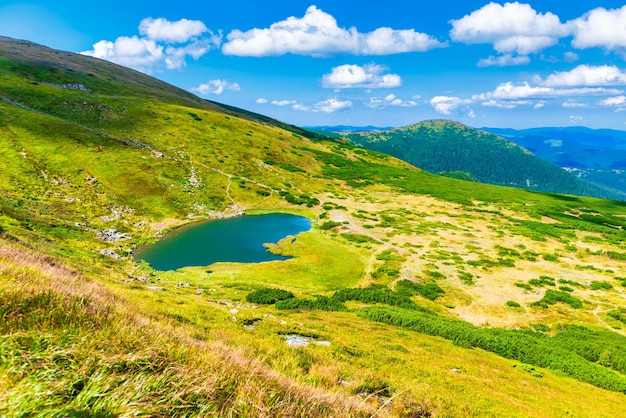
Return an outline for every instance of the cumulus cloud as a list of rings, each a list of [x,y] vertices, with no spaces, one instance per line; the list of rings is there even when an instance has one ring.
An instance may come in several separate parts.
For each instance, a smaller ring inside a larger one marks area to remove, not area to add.
[[[82,54],[114,62],[121,65],[141,70],[148,69],[165,60],[164,47],[151,40],[143,38],[122,36],[118,38],[113,42],[104,40],[95,43],[92,50],[82,52]]]
[[[208,31],[208,29],[202,21],[184,19],[174,22],[169,21],[163,18],[154,19],[150,17],[144,19],[140,22],[139,29],[140,34],[145,36],[149,39],[157,41],[164,41],[170,43],[183,43]]]
[[[228,90],[233,91],[240,91],[241,89],[238,83],[230,82],[226,80],[216,79],[202,84],[197,87],[192,88],[189,90],[205,95],[213,94],[216,95],[221,95],[224,91]]]
[[[547,77],[543,84],[547,86],[561,87],[565,86],[569,87],[592,86],[619,86],[626,85],[626,72],[621,70],[615,66],[604,65],[598,66],[580,65],[570,71],[564,72],[557,72]]]
[[[511,54],[505,54],[505,55],[494,57],[496,56],[491,56],[485,59],[480,60],[477,65],[478,67],[501,66],[510,66],[525,65],[530,63],[530,58],[527,56],[515,56]]]
[[[557,43],[560,38],[568,34],[567,26],[561,23],[559,17],[549,12],[544,14],[538,13],[528,4],[521,4],[516,1],[502,5],[492,2],[458,20],[451,20],[452,28],[450,35],[453,40],[469,44],[492,44],[495,50],[502,54],[511,54],[526,55],[538,52]]]
[[[610,50],[620,50],[626,47],[626,25],[623,24],[626,20],[626,5],[618,9],[608,10],[602,7],[594,9],[590,11],[581,17],[573,20],[568,23],[574,35],[572,43],[573,46],[581,49],[593,47],[600,47]]]
[[[411,100],[403,100],[397,97],[393,94],[389,94],[383,98],[371,97],[365,104],[366,107],[373,108],[384,108],[389,106],[408,107],[413,107],[418,105],[417,101]],[[420,97],[418,96],[414,96],[413,99]]]
[[[401,77],[396,74],[383,74],[388,69],[383,66],[375,64],[370,64],[363,66],[347,64],[332,68],[331,74],[327,74],[322,77],[322,87],[339,89],[348,88],[396,88],[401,86],[402,82]]]
[[[601,101],[600,103],[602,106],[613,107],[622,107],[626,105],[626,96],[622,95],[619,96],[611,97]]]
[[[343,110],[353,107],[353,103],[349,100],[340,100],[336,98],[329,98],[329,99],[316,103],[313,110],[317,112],[332,113],[336,111]]]
[[[173,69],[179,69],[185,66],[187,57],[191,57],[196,60],[221,44],[221,34],[215,34],[208,30],[202,22],[185,19],[171,22],[163,18],[147,18],[140,21],[139,30],[141,36],[120,36],[114,41],[102,40],[94,44],[91,50],[80,52],[82,54],[106,60],[141,71],[149,73],[162,68]]]
[[[288,53],[300,55],[319,56],[328,56],[336,54],[373,55],[385,55],[409,52],[425,51],[446,45],[431,36],[411,29],[399,30],[383,27],[368,33],[360,33],[354,26],[348,29],[339,27],[335,18],[314,6],[310,6],[302,18],[292,16],[282,21],[274,23],[268,28],[255,28],[247,31],[233,30],[227,36],[227,41],[222,48],[223,53],[227,55],[263,57],[284,55]]]
[[[255,102],[258,104],[267,104],[269,101],[267,99],[263,98],[258,98]]]
[[[466,99],[462,99],[458,97],[450,96],[434,96],[430,101],[431,106],[439,113],[446,115],[449,115],[460,106],[466,104],[472,103],[472,100]]]

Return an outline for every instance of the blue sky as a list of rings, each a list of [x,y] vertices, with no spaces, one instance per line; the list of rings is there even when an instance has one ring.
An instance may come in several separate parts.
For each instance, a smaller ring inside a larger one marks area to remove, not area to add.
[[[580,1],[542,0],[523,2],[387,0],[383,2],[272,0],[250,2],[232,1],[134,1],[80,2],[63,0],[47,1],[0,1],[0,35],[30,40],[58,49],[84,53],[132,67],[204,97],[260,113],[297,125],[352,125],[401,126],[433,118],[450,118],[475,127],[585,126],[626,130],[626,1]]]

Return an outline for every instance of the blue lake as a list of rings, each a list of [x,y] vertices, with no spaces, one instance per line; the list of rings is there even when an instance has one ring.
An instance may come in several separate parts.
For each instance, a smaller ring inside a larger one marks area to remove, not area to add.
[[[136,254],[136,258],[148,262],[154,269],[164,271],[190,266],[206,266],[216,262],[229,262],[252,263],[289,259],[287,257],[270,253],[262,244],[275,243],[285,237],[309,230],[312,224],[307,218],[288,214],[274,213],[261,215],[248,215],[220,220],[199,223],[180,228],[169,234],[161,240],[151,245],[140,248]]]

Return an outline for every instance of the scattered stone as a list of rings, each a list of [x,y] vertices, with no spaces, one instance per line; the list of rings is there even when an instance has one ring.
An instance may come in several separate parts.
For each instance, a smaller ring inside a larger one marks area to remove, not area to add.
[[[199,295],[203,293],[204,291],[204,289],[200,288],[199,287],[196,291],[196,295]]]
[[[121,241],[130,237],[127,234],[118,232],[115,228],[107,230],[96,230],[96,234],[98,238],[104,241],[113,242]]]
[[[238,309],[234,308],[232,310],[231,308],[229,312],[232,314],[237,314],[239,312]]]
[[[84,84],[80,83],[56,83],[44,82],[41,84],[45,84],[51,86],[58,87],[71,90],[77,90],[85,92],[91,92]]]
[[[310,337],[303,336],[301,335],[293,334],[291,335],[286,335],[282,337],[285,338],[287,346],[296,347],[304,347],[310,344],[325,346],[330,346],[330,341],[318,341]]]
[[[164,289],[163,287],[157,286],[146,286],[146,289],[154,291],[163,291]]]
[[[112,250],[107,250],[103,249],[99,251],[100,254],[111,257],[111,258],[118,259],[118,260],[123,259],[123,257]]]

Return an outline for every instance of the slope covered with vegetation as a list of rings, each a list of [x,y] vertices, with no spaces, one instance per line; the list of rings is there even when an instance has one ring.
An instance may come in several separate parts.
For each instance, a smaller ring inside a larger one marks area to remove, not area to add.
[[[623,326],[626,322],[625,204],[613,201],[526,191],[435,176],[387,155],[324,138],[262,116],[202,100],[152,78],[112,64],[19,41],[1,39],[0,44],[0,310],[0,411],[7,416],[418,416],[614,416],[626,411]],[[309,217],[314,228],[270,245],[271,251],[293,257],[289,260],[252,264],[224,263],[160,272],[131,256],[138,246],[155,241],[178,225],[244,213],[287,212]]]
[[[362,147],[392,155],[430,172],[469,180],[541,191],[624,199],[626,194],[588,183],[552,164],[545,161],[517,145],[493,134],[471,128],[456,122],[441,120],[423,122],[405,127],[381,131],[352,133],[344,136],[353,143]]]

